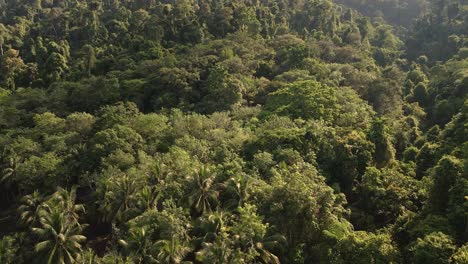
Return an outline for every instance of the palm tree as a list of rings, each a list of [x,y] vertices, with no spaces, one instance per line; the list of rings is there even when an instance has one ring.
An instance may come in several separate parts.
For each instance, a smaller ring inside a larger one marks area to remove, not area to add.
[[[11,182],[15,179],[11,179],[14,178],[16,174],[16,171],[18,160],[15,156],[10,158],[9,158],[6,165],[6,168],[3,169],[2,176],[0,179],[0,183],[9,182]]]
[[[138,259],[137,263],[146,262],[143,260],[154,260],[153,256],[150,254],[150,250],[153,245],[151,241],[150,233],[147,233],[144,228],[138,228],[135,230],[131,230],[127,241],[123,240],[119,240],[118,243],[134,256],[134,258]]]
[[[85,207],[81,204],[75,204],[77,187],[73,186],[70,191],[64,189],[59,187],[54,195],[53,193],[52,200],[55,202],[54,206],[58,206],[61,207],[66,215],[67,219],[70,223],[76,223],[80,229],[82,227],[79,223],[79,214],[85,212]]]
[[[76,264],[93,264],[97,262],[96,259],[97,257],[95,252],[91,249],[87,249],[81,253],[81,257],[80,260],[77,260]]]
[[[203,248],[199,251],[195,253],[197,261],[204,263],[220,264],[229,263],[233,263],[238,256],[235,256],[233,250],[233,245],[232,242],[234,241],[229,239],[229,235],[225,232],[221,232],[216,237],[214,242],[205,242],[201,244]]]
[[[94,264],[94,263],[111,264],[135,264],[135,262],[131,259],[125,257],[121,255],[117,252],[116,251],[112,251],[108,253],[101,258],[99,258],[99,261],[91,262]]]
[[[36,193],[25,199],[26,203],[23,212],[24,217],[28,222],[32,222],[33,214],[38,220],[38,227],[32,229],[33,233],[39,238],[39,242],[35,245],[35,252],[45,252],[47,255],[47,263],[74,263],[81,259],[81,243],[87,239],[81,233],[85,225],[80,225],[79,220],[79,214],[84,212],[84,206],[80,204],[75,204],[76,196],[76,186],[69,191],[59,188],[46,202],[40,203],[40,196]],[[27,208],[36,208],[34,210]]]
[[[135,177],[131,177],[126,174],[122,175],[108,178],[101,184],[105,188],[104,193],[104,201],[100,201],[100,205],[99,209],[103,214],[103,220],[107,222],[113,222],[116,218],[120,219],[130,208],[136,208],[135,202],[136,204],[138,191],[141,187],[140,183]]]
[[[35,191],[35,192],[29,195],[24,196],[22,199],[22,204],[18,209],[20,223],[28,227],[32,227],[33,226],[38,222],[39,212],[41,208],[41,205],[43,201],[43,197],[40,195],[38,191]]]
[[[236,195],[237,197],[227,201],[226,206],[229,208],[236,208],[243,205],[245,202],[249,197],[249,186],[251,182],[250,178],[244,175],[240,175],[232,178],[228,181],[227,186],[228,190]]]
[[[177,264],[181,263],[186,256],[191,250],[191,249],[186,243],[182,242],[178,239],[173,237],[172,239],[168,240],[160,240],[155,244],[158,251],[157,260],[161,263],[173,264]]]
[[[153,186],[145,186],[137,195],[141,209],[145,211],[148,210],[155,209],[159,200],[161,196],[161,194],[157,189],[157,187]]]
[[[208,218],[209,222],[213,224],[215,230],[212,231],[216,233],[224,229],[226,225],[227,219],[229,216],[229,214],[222,210],[218,210],[220,209],[217,210],[209,215]]]
[[[69,221],[69,214],[60,207],[51,207],[42,209],[39,211],[40,219],[39,217],[40,227],[36,228],[32,228],[33,233],[37,235],[40,241],[35,246],[35,252],[45,252],[47,255],[47,264],[57,263],[62,264],[74,263],[80,259],[82,248],[81,243],[86,242],[86,237],[81,234],[82,229],[77,223]]]
[[[198,226],[200,227],[199,232],[195,235],[196,237],[194,243],[197,247],[205,243],[209,243],[213,241],[217,238],[218,234],[219,233],[226,229],[227,225],[228,225],[229,219],[232,215],[226,212],[219,208],[217,210],[209,214],[206,214],[199,218],[200,222]]]
[[[275,235],[270,237],[266,237],[260,241],[251,241],[243,247],[238,248],[239,245],[236,245],[236,236],[232,237],[226,232],[220,231],[213,243],[207,243],[209,242],[202,243],[203,248],[200,251],[196,252],[196,259],[201,262],[206,263],[220,264],[229,263],[236,263],[243,262],[242,254],[251,254],[251,252],[256,252],[257,257],[255,263],[274,264],[280,264],[279,258],[275,254],[271,252],[271,250],[281,245],[286,239],[280,235]],[[236,250],[237,247],[240,251]]]
[[[214,183],[214,176],[212,175],[207,167],[202,167],[200,171],[195,174],[194,178],[192,179],[195,186],[192,193],[189,197],[189,202],[191,205],[198,213],[211,212],[213,207],[218,204],[219,192],[215,189],[220,185]]]
[[[13,155],[13,156],[9,158],[3,166],[4,167],[0,175],[0,184],[4,184],[6,191],[4,192],[7,199],[8,199],[10,194],[14,193],[13,190],[12,186],[16,186],[18,194],[21,195],[21,191],[16,174],[19,161],[19,158],[15,155]]]
[[[270,251],[286,243],[286,239],[284,236],[280,235],[271,235],[273,236],[265,237],[261,240],[263,241],[258,241],[253,243],[253,246],[259,255],[259,257],[262,262],[262,263],[269,264],[280,264],[279,258],[273,253]]]

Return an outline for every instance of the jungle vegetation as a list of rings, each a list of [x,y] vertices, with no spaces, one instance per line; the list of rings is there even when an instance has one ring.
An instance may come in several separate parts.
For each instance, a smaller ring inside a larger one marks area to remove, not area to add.
[[[468,6],[464,0],[336,0],[81,0],[0,0],[0,264],[42,263],[118,264],[131,263],[293,263],[385,264],[389,263],[442,264],[468,264]]]

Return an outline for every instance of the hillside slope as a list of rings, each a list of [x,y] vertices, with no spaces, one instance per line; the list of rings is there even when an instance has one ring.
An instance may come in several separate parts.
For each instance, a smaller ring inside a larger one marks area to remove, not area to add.
[[[388,0],[371,7],[385,16],[384,20],[362,10],[363,2],[347,1],[349,8],[326,0],[231,1],[213,0],[104,0],[0,0],[0,209],[0,263],[414,263],[468,263],[468,178],[467,167],[468,6],[457,0],[424,2],[428,9],[415,19],[423,3],[408,9],[400,3],[395,10],[387,7]],[[404,33],[384,21],[395,24],[415,20]],[[402,10],[409,12],[402,18],[394,18]]]

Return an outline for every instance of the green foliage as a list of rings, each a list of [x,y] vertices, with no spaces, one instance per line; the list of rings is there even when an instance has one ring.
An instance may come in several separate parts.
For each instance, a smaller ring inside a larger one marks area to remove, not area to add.
[[[338,257],[338,263],[400,263],[401,260],[396,246],[392,242],[391,237],[387,234],[373,234],[362,231],[358,231],[347,236],[339,242],[337,246],[339,254]]]
[[[448,199],[449,194],[449,190],[452,189],[456,182],[462,178],[463,169],[463,165],[461,161],[454,157],[448,156],[443,156],[439,161],[433,172],[433,185],[430,200],[434,211],[442,211],[446,210],[447,206]]]
[[[75,203],[76,193],[76,189],[72,189],[70,192],[60,189],[50,197],[46,202],[42,204],[38,212],[39,222],[37,227],[31,228],[33,234],[37,236],[38,240],[34,247],[35,251],[43,255],[43,259],[48,263],[72,263],[81,257],[82,248],[81,243],[86,242],[86,237],[81,234],[83,226],[78,223],[79,213],[84,212],[84,207]]]
[[[17,247],[15,238],[10,236],[4,236],[0,241],[0,262],[2,263],[11,264],[15,262],[15,258],[17,257],[18,253],[18,247]]]
[[[384,167],[388,165],[394,161],[395,150],[391,142],[390,133],[389,129],[386,125],[384,119],[377,119],[372,122],[372,125],[369,130],[368,135],[369,139],[375,144],[375,148],[376,150],[374,154],[374,159],[376,163],[377,167]]]
[[[203,108],[206,108],[206,112],[213,112],[227,110],[241,103],[242,95],[245,89],[244,84],[239,80],[229,75],[227,70],[220,67],[216,67],[211,69],[205,84],[207,94],[202,101]]]
[[[451,238],[445,234],[440,232],[437,232],[426,235],[424,238],[418,238],[418,239],[411,249],[414,255],[413,258],[414,263],[449,263],[449,259],[451,255],[455,252],[456,248]]]
[[[333,121],[338,110],[336,95],[336,91],[332,88],[322,85],[315,81],[303,81],[293,83],[270,94],[268,97],[265,108],[269,113],[290,116],[294,118],[315,119],[329,121]]]
[[[383,18],[395,24],[400,25],[410,25],[413,19],[418,16],[426,10],[426,6],[428,1],[423,0],[411,1],[408,0],[402,1],[385,0],[381,1],[372,1],[364,0],[366,1],[348,0],[341,0],[337,2],[339,2],[356,9],[364,13],[369,16],[375,16],[379,18]]]
[[[0,263],[419,263],[465,263],[468,210],[467,154],[468,66],[466,39],[467,8],[459,0],[441,1],[408,0],[356,1],[303,0],[221,1],[217,0],[145,1],[0,0],[0,246]]]
[[[418,210],[418,205],[424,196],[421,189],[420,183],[411,177],[404,175],[395,169],[386,168],[381,171],[373,167],[369,167],[364,174],[358,187],[357,192],[359,199],[356,206],[366,212],[370,212],[372,220],[365,225],[370,225],[373,223],[377,226],[384,226],[394,221],[400,216],[404,215],[408,212]]]
[[[454,264],[464,263],[468,261],[468,246],[466,245],[461,246],[463,247],[458,248],[456,252],[451,256],[449,264],[450,263],[456,263]]]
[[[272,224],[277,231],[285,235],[288,239],[290,250],[304,243],[309,243],[313,244],[320,241],[321,234],[321,230],[325,230],[333,223],[340,220],[347,213],[343,207],[345,200],[343,196],[334,194],[332,189],[325,184],[324,180],[312,165],[299,163],[288,168],[282,166],[275,172],[275,176],[272,180],[272,187],[266,190],[261,202],[261,210],[270,210],[269,216],[266,220]],[[316,195],[310,196],[311,192]]]

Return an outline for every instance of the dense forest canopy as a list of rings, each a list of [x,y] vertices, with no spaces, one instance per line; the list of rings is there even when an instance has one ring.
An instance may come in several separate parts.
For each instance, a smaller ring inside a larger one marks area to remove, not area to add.
[[[325,0],[0,0],[0,263],[321,263],[405,263],[468,264],[468,5],[464,0],[340,0],[335,2]]]
[[[429,10],[431,2],[436,3],[434,0],[337,0],[334,2],[340,3],[357,10],[368,16],[382,18],[391,23],[398,26],[409,26],[420,16],[427,13]],[[445,2],[443,0],[437,2]]]

